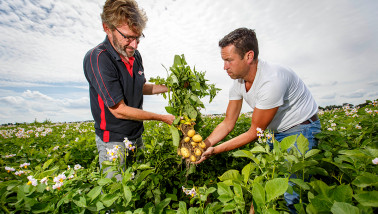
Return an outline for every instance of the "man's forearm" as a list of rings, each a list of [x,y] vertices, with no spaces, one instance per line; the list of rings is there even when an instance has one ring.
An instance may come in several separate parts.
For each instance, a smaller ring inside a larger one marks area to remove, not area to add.
[[[206,147],[214,146],[216,144],[226,137],[232,130],[233,128],[234,127],[229,125],[224,121],[220,123],[213,131],[205,140]]]
[[[216,154],[228,151],[233,150],[237,148],[241,147],[257,139],[257,137],[256,132],[253,132],[250,130],[234,138],[215,147],[214,146],[214,150],[213,154]]]
[[[168,88],[164,85],[147,84],[145,84],[143,88],[143,94],[146,95],[150,95],[164,93],[168,91]]]

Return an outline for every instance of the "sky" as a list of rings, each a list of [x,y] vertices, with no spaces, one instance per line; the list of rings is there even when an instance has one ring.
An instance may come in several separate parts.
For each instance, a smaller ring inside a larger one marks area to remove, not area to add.
[[[309,88],[319,106],[338,105],[345,103],[358,104],[378,98],[378,1],[374,0],[320,0],[314,1],[292,0],[216,0],[138,0],[138,4],[146,13],[149,19],[144,33],[146,37],[140,43],[138,48],[143,58],[146,78],[157,77],[166,78],[166,71],[163,66],[168,68],[173,65],[174,54],[184,54],[189,65],[199,71],[205,71],[207,80],[222,89],[211,104],[204,98],[205,109],[200,111],[204,114],[220,114],[226,111],[228,100],[228,90],[233,82],[223,69],[223,62],[220,56],[219,40],[236,28],[245,27],[255,30],[259,43],[260,53],[259,58],[285,65],[293,69]],[[83,73],[83,59],[86,52],[104,40],[105,36],[100,17],[105,0],[98,1],[92,0],[0,0],[0,124],[31,122],[37,121],[66,122],[93,120],[90,109],[88,85]],[[153,95],[144,97],[144,110],[165,114],[165,106],[169,103],[160,95]],[[242,112],[248,112],[253,110],[244,102]]]

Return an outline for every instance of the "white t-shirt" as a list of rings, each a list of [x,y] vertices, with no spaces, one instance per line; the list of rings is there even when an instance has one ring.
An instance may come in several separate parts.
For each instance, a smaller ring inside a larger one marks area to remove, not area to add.
[[[318,111],[318,106],[308,89],[300,78],[289,68],[277,64],[269,63],[260,59],[259,59],[255,78],[250,90],[246,93],[245,83],[243,79],[235,79],[233,85],[230,89],[229,96],[229,100],[239,100],[244,99],[252,109],[256,108],[261,109],[271,109],[279,106],[279,108],[271,123],[266,128],[276,132],[281,132],[286,130],[307,120]]]

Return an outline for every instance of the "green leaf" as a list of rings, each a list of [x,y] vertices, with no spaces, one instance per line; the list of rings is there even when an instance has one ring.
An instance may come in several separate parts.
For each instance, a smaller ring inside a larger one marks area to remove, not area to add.
[[[252,172],[255,168],[255,166],[251,163],[247,164],[244,168],[243,166],[242,172],[243,180],[246,185]]]
[[[306,182],[301,179],[298,179],[290,178],[290,181],[297,185],[301,188],[305,190],[309,190],[310,188],[310,187]]]
[[[368,191],[370,192],[365,192],[358,194],[354,195],[354,197],[361,205],[371,207],[378,207],[378,191]]]
[[[252,193],[253,199],[255,202],[257,206],[257,210],[261,210],[265,205],[266,202],[265,197],[265,191],[263,187],[260,183],[255,182],[253,185],[252,189]]]
[[[286,149],[288,149],[294,145],[297,137],[296,135],[292,135],[287,137],[286,137],[282,140],[280,144],[281,144],[281,151],[284,152],[288,150]]]
[[[318,154],[320,151],[319,149],[312,149],[305,154],[305,158],[308,158],[313,156],[314,155]]]
[[[251,158],[254,157],[253,153],[249,151],[245,150],[238,150],[236,151],[231,154],[235,157],[244,157],[253,159]]]
[[[149,170],[144,171],[138,175],[136,179],[135,178],[136,183],[139,183],[143,181],[141,180],[143,180],[155,170],[153,169]]]
[[[260,145],[258,145],[256,146],[250,150],[252,153],[266,153],[266,151],[264,147]]]
[[[331,195],[334,200],[340,202],[352,203],[353,191],[353,189],[348,185],[338,185],[332,192],[331,190]]]
[[[119,195],[115,193],[111,194],[104,195],[104,196],[102,200],[103,203],[105,207],[109,207],[113,205],[113,204],[119,197]]]
[[[103,186],[107,184],[112,183],[112,180],[109,178],[101,178],[103,179],[99,179],[97,182],[98,185]]]
[[[85,208],[86,206],[86,201],[84,197],[83,196],[79,198],[79,201],[75,200],[73,202],[79,207]]]
[[[238,170],[232,170],[234,169],[230,170],[229,170],[225,172],[222,176],[218,177],[221,181],[231,180],[233,181],[237,180],[238,181],[242,181],[242,178]]]
[[[309,144],[308,139],[307,139],[302,135],[304,134],[300,134],[297,139],[297,143],[298,149],[303,156],[309,149]]]
[[[217,184],[218,188],[217,191],[219,195],[228,195],[232,197],[234,197],[234,194],[231,189],[230,186],[225,184],[226,183],[220,182],[218,183]]]
[[[87,196],[91,199],[90,202],[92,202],[95,198],[99,196],[102,190],[102,186],[98,186],[94,187],[91,191],[88,192]]]
[[[264,210],[264,214],[279,214],[279,212],[271,208],[267,209],[269,210]]]
[[[237,204],[239,204],[239,206],[243,207],[245,206],[245,202],[244,200],[242,188],[240,184],[234,184],[234,191],[235,195],[234,199]]]
[[[163,213],[165,207],[168,206],[171,200],[170,198],[166,198],[157,205],[156,204],[155,213],[161,214],[162,213]]]
[[[180,201],[179,204],[179,208],[177,212],[177,214],[188,214],[187,209],[186,203],[184,201]]]
[[[360,176],[357,176],[355,180],[353,180],[352,184],[358,187],[364,188],[370,186],[374,186],[378,185],[378,175],[372,174],[367,172],[363,172]]]
[[[132,193],[129,187],[125,185],[123,185],[123,195],[126,201],[126,205],[124,206],[127,206],[131,200],[132,198]]]
[[[177,148],[179,145],[180,140],[180,136],[178,130],[175,126],[171,125],[170,128],[172,136],[173,145]]]
[[[31,207],[32,211],[32,213],[46,213],[52,210],[52,205],[51,207],[50,203],[39,203],[35,204]]]
[[[234,199],[234,197],[233,196],[224,194],[225,195],[220,195],[218,198],[218,200],[225,204],[230,201]]]
[[[358,214],[360,213],[358,208],[350,204],[343,202],[335,202],[331,208],[331,212],[334,214]]]
[[[49,167],[49,165],[54,161],[54,157],[53,159],[50,159],[46,161],[43,165],[42,169],[44,170]]]
[[[188,114],[189,118],[193,119],[197,117],[197,113],[198,114],[196,110],[193,106],[189,105],[186,105],[184,108],[185,112]]]
[[[288,187],[288,178],[275,178],[275,179],[267,181],[265,185],[265,189],[266,193],[267,202],[269,202],[276,198],[285,193]]]

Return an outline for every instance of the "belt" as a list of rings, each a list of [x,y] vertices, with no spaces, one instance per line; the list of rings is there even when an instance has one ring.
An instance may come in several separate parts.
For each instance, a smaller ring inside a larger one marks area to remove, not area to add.
[[[310,123],[318,120],[319,119],[317,113],[315,114],[310,118],[301,123],[302,124],[310,124]]]

